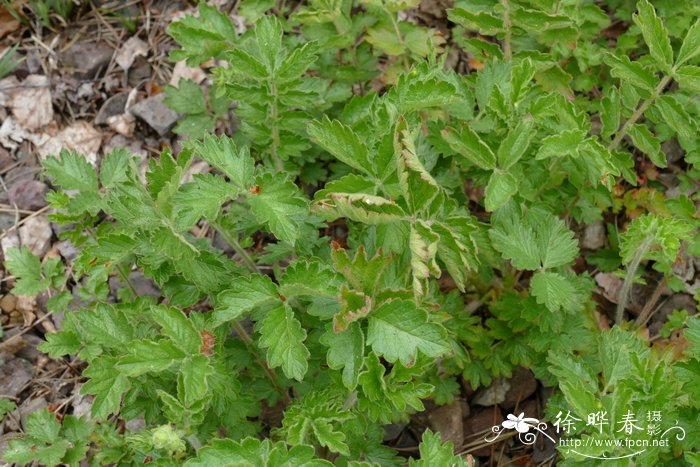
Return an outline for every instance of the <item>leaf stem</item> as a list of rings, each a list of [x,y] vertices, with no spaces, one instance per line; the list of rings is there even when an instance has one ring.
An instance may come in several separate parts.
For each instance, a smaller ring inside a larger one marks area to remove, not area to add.
[[[240,244],[237,238],[233,237],[223,226],[218,223],[211,223],[216,230],[241,258],[251,273],[260,273],[254,261],[250,255]]]
[[[279,114],[277,93],[277,89],[274,77],[269,80],[269,88],[272,98],[272,102],[270,108],[271,129],[272,135],[271,156],[273,160],[275,167],[278,171],[284,171],[284,165],[279,156],[278,151],[280,144],[280,139],[279,128],[277,122],[279,118]]]
[[[671,80],[672,76],[668,75],[661,80],[655,89],[651,97],[642,102],[618,131],[615,137],[608,146],[608,150],[612,151],[617,148],[631,126],[635,124],[636,122],[654,101],[659,97]]]
[[[638,248],[627,269],[627,273],[619,296],[615,322],[619,326],[622,322],[624,313],[628,299],[629,294],[631,290],[637,270],[641,261],[651,245],[655,236],[649,234],[643,241]]]
[[[502,4],[504,8],[504,22],[505,36],[503,50],[505,60],[512,60],[512,44],[511,46],[512,36],[510,10],[509,0],[502,0]]]

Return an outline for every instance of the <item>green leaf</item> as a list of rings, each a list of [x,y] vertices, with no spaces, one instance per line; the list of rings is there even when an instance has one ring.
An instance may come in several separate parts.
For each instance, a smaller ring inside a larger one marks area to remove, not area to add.
[[[189,407],[196,402],[208,396],[209,389],[208,378],[214,371],[209,363],[209,359],[203,355],[194,355],[183,360],[180,370],[178,382],[179,387],[178,392],[184,394],[181,399],[185,406]]]
[[[576,157],[579,155],[579,147],[583,141],[586,135],[585,131],[579,129],[563,130],[558,134],[548,136],[544,138],[536,156],[537,161],[553,157],[563,157],[567,156]]]
[[[700,18],[694,22],[694,23],[688,30],[681,46],[676,62],[676,66],[678,66],[697,56],[700,52]]]
[[[512,204],[509,208],[499,211],[490,233],[495,248],[518,269],[533,270],[543,268],[552,268],[562,266],[571,262],[578,254],[577,242],[573,237],[573,233],[567,228],[562,220],[550,213],[532,208],[525,216],[521,216]]]
[[[411,366],[416,362],[418,350],[429,357],[438,357],[450,351],[450,346],[443,328],[439,324],[429,322],[426,312],[411,301],[400,299],[385,302],[369,315],[367,342],[377,354],[382,356],[388,361],[392,363],[399,361],[405,366]]]
[[[403,210],[393,201],[377,196],[361,193],[329,193],[326,199],[317,200],[313,207],[335,218],[342,217],[346,217],[354,221],[369,224],[384,224],[394,222],[401,220],[404,215]]]
[[[109,415],[118,413],[120,408],[122,394],[129,390],[131,385],[127,377],[124,375],[115,367],[116,359],[105,357],[98,357],[92,361],[90,365],[83,372],[83,376],[90,378],[81,388],[81,394],[91,394],[95,395],[91,411],[92,417],[97,420],[105,420]]]
[[[329,268],[317,260],[296,260],[288,266],[280,280],[279,291],[287,299],[303,296],[322,297],[336,298],[341,277]]]
[[[662,152],[660,142],[649,130],[647,126],[642,124],[636,124],[628,127],[628,132],[635,146],[641,151],[646,154],[653,163],[658,167],[664,168],[667,166],[666,155]]]
[[[529,119],[523,119],[515,128],[511,130],[506,137],[501,143],[497,151],[498,163],[501,169],[507,170],[519,161],[527,151],[535,134],[533,120]]]
[[[171,307],[160,305],[151,308],[152,319],[161,327],[161,333],[165,336],[172,340],[173,343],[184,352],[190,355],[197,354],[200,350],[202,344],[202,340],[199,332],[192,321],[181,310]]]
[[[321,343],[328,346],[327,359],[327,363],[330,368],[336,370],[342,370],[342,380],[345,387],[351,391],[355,389],[358,383],[360,372],[363,366],[364,356],[364,333],[358,323],[351,323],[346,330],[339,332],[334,332],[331,328],[322,336]]]
[[[654,74],[638,62],[631,62],[627,56],[619,57],[608,53],[605,57],[605,61],[611,68],[611,74],[625,83],[631,84],[645,91],[652,92],[657,85],[658,81]]]
[[[10,273],[16,277],[15,283],[13,289],[14,295],[21,295],[34,296],[43,291],[50,285],[49,279],[42,276],[40,259],[33,255],[27,247],[24,246],[20,248],[11,248],[7,250],[7,257],[5,262],[5,266]]]
[[[649,48],[652,57],[663,71],[669,71],[673,63],[673,54],[668,33],[661,20],[656,14],[654,7],[646,0],[641,0],[637,5],[638,12],[632,15],[634,21],[640,29],[644,38],[645,42]]]
[[[621,112],[622,106],[620,102],[620,97],[619,93],[615,87],[612,87],[602,101],[602,108],[600,113],[601,123],[602,123],[601,134],[608,137],[616,133],[619,127],[620,123]]]
[[[194,141],[190,143],[196,154],[203,160],[209,163],[224,174],[242,191],[248,190],[254,184],[254,160],[250,155],[247,147],[238,147],[234,141],[230,138],[225,136],[217,137],[208,134],[201,142]]]
[[[473,13],[463,8],[454,8],[447,11],[449,20],[458,24],[469,30],[478,30],[481,34],[488,35],[495,35],[503,30],[504,27],[501,19],[485,12]]]
[[[131,342],[129,346],[129,354],[120,358],[117,367],[121,372],[129,376],[139,376],[146,373],[153,372],[161,372],[171,367],[179,360],[181,360],[186,355],[170,341],[166,340],[153,341],[144,339]]]
[[[60,465],[69,445],[68,440],[58,440],[49,446],[30,438],[16,440],[10,440],[7,449],[3,455],[3,460],[21,465],[26,465],[36,461],[41,465],[52,466]]]
[[[287,377],[302,381],[307,371],[310,354],[304,343],[306,332],[303,328],[291,309],[287,306],[279,306],[269,311],[262,323],[260,330],[260,336],[259,347],[267,349],[267,359],[271,368],[281,367]]]
[[[189,229],[202,218],[212,221],[218,217],[222,204],[228,200],[236,197],[239,193],[232,184],[227,183],[220,177],[209,174],[196,174],[193,181],[182,185],[177,192],[171,199],[173,210],[172,219],[176,228],[181,231]]]
[[[451,105],[460,101],[459,95],[454,85],[446,81],[440,81],[435,78],[430,80],[423,80],[409,81],[407,86],[401,88],[400,109],[403,112],[410,112],[421,109],[427,109],[433,107],[443,107]]]
[[[209,445],[203,447],[197,451],[197,457],[190,459],[185,463],[185,467],[234,466],[268,466],[328,467],[334,465],[326,460],[316,459],[314,447],[305,445],[298,445],[288,449],[284,442],[273,443],[268,439],[262,441],[256,438],[248,437],[238,442],[228,439],[213,439]]]
[[[73,354],[77,353],[81,345],[80,338],[72,331],[62,331],[45,334],[46,341],[41,343],[38,348],[42,352],[47,353],[50,357],[55,358],[65,355]]]
[[[311,122],[307,128],[310,137],[313,141],[342,162],[359,171],[372,176],[374,172],[373,165],[370,160],[368,149],[360,138],[351,128],[336,120],[331,120],[324,116],[323,120]]]
[[[697,128],[691,117],[675,97],[668,95],[664,95],[655,100],[654,107],[660,112],[664,122],[672,128],[681,138],[690,139],[694,138],[697,134]]]
[[[412,137],[406,126],[406,121],[401,117],[394,133],[394,147],[399,183],[403,196],[407,201],[411,213],[415,214],[427,208],[430,203],[440,192],[439,185],[424,167],[418,158]]]
[[[674,72],[674,78],[682,89],[686,90],[692,93],[700,93],[700,67],[696,66],[682,66]]]
[[[271,74],[264,64],[260,62],[257,58],[244,50],[240,49],[234,49],[226,52],[227,58],[231,64],[230,70],[234,73],[242,75],[247,78],[255,80],[266,80]]]
[[[506,203],[517,193],[518,185],[517,179],[509,173],[496,169],[491,175],[485,190],[485,206],[487,211],[492,212],[498,209]]]
[[[484,170],[492,170],[496,168],[496,157],[492,150],[481,140],[477,134],[465,125],[460,133],[450,127],[442,131],[442,136],[452,149],[465,158],[471,163]]]
[[[85,158],[74,151],[62,149],[58,158],[53,157],[49,157],[44,160],[43,164],[48,174],[54,178],[56,184],[61,186],[65,190],[77,190],[87,192],[97,192],[98,188],[97,176],[95,170]]]
[[[459,456],[454,454],[454,444],[450,441],[443,444],[439,433],[435,433],[428,429],[423,433],[422,440],[419,446],[420,458],[419,460],[411,458],[409,461],[409,467],[426,467],[439,466],[462,467],[467,467],[465,461]]]
[[[512,104],[517,104],[523,96],[528,85],[535,75],[536,69],[529,57],[513,66],[511,73],[511,90],[510,99]],[[524,119],[520,124],[532,124],[532,120]],[[532,125],[528,125],[528,128],[523,130],[527,131],[531,130]]]
[[[319,58],[316,54],[318,50],[317,44],[313,42],[307,42],[300,47],[295,48],[292,53],[287,55],[280,65],[278,70],[276,79],[280,82],[292,81],[297,79]]]
[[[300,233],[300,222],[297,217],[306,213],[307,202],[300,196],[298,187],[292,182],[287,180],[285,174],[281,173],[265,174],[256,178],[256,186],[251,191],[248,197],[252,212],[259,222],[267,224],[273,234],[279,239],[294,245]]]
[[[413,289],[416,294],[423,295],[424,291],[422,281],[426,280],[432,275],[436,277],[440,277],[441,271],[436,261],[436,256],[439,237],[430,228],[427,224],[421,222],[411,223],[409,237],[409,246],[411,253],[411,267],[413,279]]]
[[[565,278],[557,273],[539,271],[533,275],[530,284],[531,294],[537,299],[537,303],[544,304],[551,312],[557,312],[562,308],[566,311],[571,311],[575,309],[579,309],[578,302],[577,292],[574,286]]]
[[[56,441],[58,438],[61,427],[61,425],[54,414],[45,409],[41,409],[28,415],[26,425],[25,427],[26,433],[36,440],[50,444]]]
[[[195,114],[207,112],[207,107],[205,97],[203,92],[199,85],[188,79],[179,80],[178,87],[168,85],[165,89],[165,96],[164,103],[169,107],[176,112],[184,114]]]
[[[282,42],[283,32],[282,25],[278,18],[271,16],[264,16],[255,23],[254,31],[256,50],[257,55],[270,72],[276,70],[279,57],[282,47]]]
[[[107,154],[101,161],[99,174],[102,187],[109,188],[128,179],[127,173],[131,155],[125,148],[116,148]]]
[[[279,300],[277,288],[268,275],[255,274],[250,276],[236,278],[226,291],[221,292],[217,298],[213,320],[216,325],[229,321],[237,319],[242,315],[265,303]]]

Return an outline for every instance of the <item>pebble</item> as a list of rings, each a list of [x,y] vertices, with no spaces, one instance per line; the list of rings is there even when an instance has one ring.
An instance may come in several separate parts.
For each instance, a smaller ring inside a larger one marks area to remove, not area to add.
[[[178,114],[166,106],[164,102],[165,94],[159,94],[148,98],[136,104],[129,110],[132,115],[142,120],[157,132],[161,136],[165,135],[176,123],[179,117]]]
[[[27,360],[20,358],[13,358],[0,367],[0,374],[3,376],[0,379],[0,397],[6,397],[13,398],[17,397],[24,387],[34,376],[34,369],[32,364]]]
[[[88,78],[94,78],[100,70],[106,69],[110,62],[114,53],[112,48],[103,44],[88,42],[77,42],[64,52],[61,56],[62,61],[67,65],[73,69],[75,77]]]
[[[21,244],[29,249],[32,254],[41,258],[48,250],[51,244],[52,232],[50,222],[46,216],[37,216],[27,220],[19,229]]]
[[[582,249],[595,250],[602,248],[605,244],[606,231],[605,224],[599,220],[585,227],[581,240],[581,245]]]

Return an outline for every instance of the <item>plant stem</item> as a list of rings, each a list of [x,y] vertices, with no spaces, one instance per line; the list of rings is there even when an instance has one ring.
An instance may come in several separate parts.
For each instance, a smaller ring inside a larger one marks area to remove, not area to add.
[[[266,362],[262,360],[252,348],[253,340],[247,332],[237,320],[231,321],[231,322],[236,332],[249,350],[254,356],[257,362],[264,371],[266,375],[273,385],[282,396],[284,399],[287,406],[291,403],[291,399],[285,390],[277,384],[275,372],[267,366]]]
[[[647,109],[661,94],[673,77],[669,75],[664,77],[659,83],[655,89],[651,97],[643,101],[618,131],[615,137],[608,146],[608,150],[612,151],[615,150],[622,140],[631,126],[634,125]]]
[[[280,141],[279,128],[277,123],[279,116],[277,93],[276,83],[272,77],[269,84],[270,93],[272,97],[272,103],[270,109],[271,128],[272,136],[271,154],[275,167],[279,171],[284,171],[284,165],[278,154],[278,150],[280,145]]]
[[[399,43],[403,48],[406,53],[404,53],[403,58],[404,67],[407,72],[410,70],[410,65],[407,54],[408,51],[405,45],[405,43],[400,31],[399,25],[394,17],[393,13],[389,11],[385,6],[384,11],[389,17],[394,29],[397,39]]]
[[[211,223],[216,230],[241,258],[245,264],[248,269],[253,273],[260,273],[254,261],[250,255],[240,244],[237,238],[233,237],[224,227],[217,223]]]
[[[648,235],[644,240],[639,247],[627,268],[627,272],[623,286],[619,296],[615,322],[619,326],[622,322],[624,313],[629,294],[633,284],[635,275],[640,263],[650,246],[654,238],[654,235]]]
[[[510,11],[509,0],[502,0],[502,4],[504,8],[504,27],[505,31],[504,48],[504,57],[507,61],[512,59],[512,48],[511,44],[512,36],[511,26]]]

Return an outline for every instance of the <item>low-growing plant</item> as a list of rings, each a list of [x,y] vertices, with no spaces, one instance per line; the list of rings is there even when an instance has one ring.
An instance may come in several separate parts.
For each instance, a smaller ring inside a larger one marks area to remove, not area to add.
[[[202,3],[198,15],[175,22],[169,31],[182,46],[172,57],[195,66],[213,58],[227,63],[215,68],[207,95],[190,80],[166,91],[171,107],[186,115],[177,130],[190,136],[175,157],[168,149],[150,160],[144,176],[139,159],[123,150],[112,151],[95,167],[70,150],[43,162],[51,184],[52,221],[68,226],[60,235],[81,249],[68,271],[58,257],[39,262],[26,248],[12,250],[6,261],[17,294],[48,293],[50,312],[66,311],[61,331],[47,335],[41,349],[54,358],[75,354],[85,363],[83,393],[94,396],[90,422],[67,415],[61,423],[46,411],[33,414],[23,438],[11,441],[6,461],[77,465],[81,458],[121,465],[401,465],[404,459],[383,443],[383,424],[406,421],[430,399],[439,404],[451,403],[460,390],[459,377],[476,389],[523,366],[556,390],[546,409],[552,422],[566,412],[615,416],[661,411],[687,433],[641,454],[613,444],[592,444],[575,452],[558,445],[562,466],[579,462],[648,465],[692,465],[697,461],[700,388],[700,323],[695,316],[676,314],[667,330],[685,333],[686,350],[679,344],[653,345],[644,330],[654,303],[633,323],[626,321],[626,298],[649,264],[664,277],[661,287],[679,282],[673,264],[699,252],[696,193],[668,198],[657,184],[649,186],[663,208],[632,220],[619,235],[612,225],[609,247],[583,259],[572,228],[622,210],[625,187],[642,185],[634,166],[640,159],[662,169],[668,165],[662,142],[676,140],[685,153],[683,185],[698,185],[697,93],[700,88],[700,23],[696,11],[666,27],[649,1],[642,0],[633,13],[614,0],[605,9],[593,2],[529,1],[457,2],[448,17],[457,24],[450,47],[437,32],[404,19],[416,2],[311,1],[287,15],[263,15],[267,4],[246,5],[259,18],[240,36],[228,16]],[[612,330],[591,298],[595,283],[582,263],[625,277]],[[426,430],[415,465],[467,465],[438,435]],[[587,426],[565,433],[571,439],[617,439],[617,426]],[[476,71],[462,76],[445,64],[454,44],[468,51]],[[232,137],[206,134],[233,103],[240,128]],[[128,278],[136,268],[159,285],[161,298],[138,296]],[[604,33],[616,14],[630,26],[611,49]],[[125,432],[118,423],[144,417],[146,429]],[[116,298],[109,294],[108,279],[116,275],[122,283]],[[265,410],[284,410],[280,424],[265,420]],[[191,175],[192,162],[208,162],[208,171]],[[660,2],[659,11],[673,11],[673,2]]]

